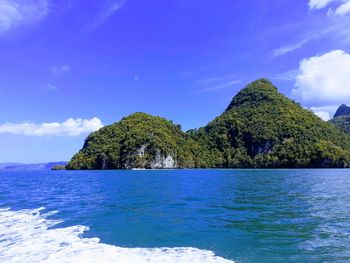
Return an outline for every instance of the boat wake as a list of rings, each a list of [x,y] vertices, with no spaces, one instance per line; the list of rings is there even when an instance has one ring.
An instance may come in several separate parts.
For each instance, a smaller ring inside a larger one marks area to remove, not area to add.
[[[44,207],[39,209],[29,210],[13,211],[9,209],[0,209],[0,262],[18,262],[23,263],[28,262],[63,263],[91,263],[95,262],[102,263],[116,262],[121,263],[142,263],[146,262],[179,263],[232,263],[232,261],[216,256],[213,252],[194,248],[155,248],[151,249],[141,248],[124,248],[106,244],[100,242],[99,238],[83,238],[82,235],[89,228],[80,225],[62,228],[50,228],[63,221],[48,219],[56,212],[42,213]]]

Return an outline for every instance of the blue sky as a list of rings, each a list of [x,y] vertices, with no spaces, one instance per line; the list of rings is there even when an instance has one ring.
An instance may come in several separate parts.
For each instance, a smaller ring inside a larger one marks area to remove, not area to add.
[[[0,142],[0,162],[39,162],[67,160],[81,147],[88,133],[134,112],[141,111],[165,117],[181,124],[185,130],[202,126],[222,112],[236,93],[249,82],[261,77],[266,77],[272,80],[282,93],[296,100],[325,119],[329,118],[340,104],[350,102],[350,0],[257,0],[253,1],[235,0],[200,1],[196,0],[104,0],[98,1],[76,0],[0,0]]]

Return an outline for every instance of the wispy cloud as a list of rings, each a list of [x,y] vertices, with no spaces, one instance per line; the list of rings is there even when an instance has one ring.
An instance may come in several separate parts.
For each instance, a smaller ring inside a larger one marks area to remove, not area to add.
[[[17,123],[7,123],[0,125],[0,135],[5,133],[18,135],[35,136],[78,136],[87,133],[95,131],[103,127],[102,121],[98,118],[94,118],[89,120],[87,119],[75,119],[71,118],[61,123],[56,122],[36,124],[31,122]]]
[[[241,80],[239,79],[234,75],[225,75],[223,76],[218,76],[206,78],[198,81],[197,82],[201,87],[200,91],[214,91],[232,87],[233,86],[237,84],[241,83]]]
[[[328,13],[330,15],[335,15],[342,16],[350,13],[350,0],[309,0],[309,5],[310,9],[322,9],[329,6],[329,5],[334,3],[336,6],[334,10],[331,8],[329,8]]]
[[[319,20],[310,26],[311,25],[302,23],[297,26],[301,28],[297,34],[297,39],[302,39],[301,41],[286,45],[273,50],[272,54],[275,57],[281,56],[297,50],[304,47],[305,45],[320,41],[327,38],[332,40],[340,45],[348,45],[350,42],[350,30],[349,26],[350,20],[350,16],[345,16],[329,19],[323,19]]]
[[[95,30],[99,27],[111,16],[117,11],[125,4],[126,0],[108,0],[105,5],[103,9],[99,12],[90,26],[89,29],[93,31],[94,30]]]
[[[210,76],[211,77],[204,78],[198,81],[199,84],[211,84],[221,82],[226,82],[230,80],[238,78],[236,74],[230,74],[228,75]]]
[[[62,65],[58,66],[52,66],[50,69],[54,77],[60,77],[64,74],[69,72],[71,69],[72,68],[68,65]]]
[[[48,83],[48,84],[44,86],[44,87],[45,90],[49,90],[54,91],[58,89],[57,86],[54,85],[50,83]]]
[[[241,83],[241,80],[234,80],[221,84],[213,86],[211,86],[201,89],[203,91],[214,91],[223,89],[232,87],[233,86],[237,84]]]
[[[332,0],[309,0],[309,5],[310,9],[321,9],[325,7],[332,2],[334,1]]]
[[[275,50],[274,50],[273,54],[275,57],[278,56],[284,55],[286,54],[294,51],[301,48],[310,41],[312,40],[311,38],[307,38],[307,39],[301,41],[295,44],[291,45],[284,46],[279,48]]]
[[[0,0],[0,34],[11,30],[27,24],[31,24],[40,20],[44,18],[48,13],[48,4],[47,0]]]
[[[291,81],[295,80],[299,72],[299,70],[298,69],[295,69],[291,70],[284,72],[280,74],[275,75],[274,77],[276,80]]]

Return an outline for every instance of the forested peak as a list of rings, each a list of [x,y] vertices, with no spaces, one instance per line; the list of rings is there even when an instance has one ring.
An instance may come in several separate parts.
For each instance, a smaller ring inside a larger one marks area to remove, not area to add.
[[[176,125],[170,120],[140,112],[136,112],[111,125],[104,127],[88,136],[83,147],[71,160],[67,166],[67,169],[116,169],[149,168],[155,169],[166,168],[180,168],[184,167],[191,168],[201,165],[202,161],[197,155],[199,147],[186,133],[182,132],[180,125]]]
[[[259,103],[265,101],[271,101],[277,98],[279,94],[277,88],[273,85],[271,81],[265,78],[261,78],[249,84],[244,88],[235,96],[226,110],[228,111],[235,107],[238,107],[245,104],[254,104]]]
[[[126,126],[130,127],[129,126],[134,128],[135,126],[144,125],[143,127],[151,126],[154,127],[166,126],[170,127],[175,127],[179,128],[180,126],[181,125],[176,125],[171,121],[159,116],[155,116],[142,112],[136,112],[132,114],[122,118],[121,121],[117,122],[110,126],[120,126],[122,127]]]
[[[134,113],[129,115],[123,118],[123,120],[125,119],[146,118],[154,118],[156,117],[149,114],[142,112],[136,112]]]

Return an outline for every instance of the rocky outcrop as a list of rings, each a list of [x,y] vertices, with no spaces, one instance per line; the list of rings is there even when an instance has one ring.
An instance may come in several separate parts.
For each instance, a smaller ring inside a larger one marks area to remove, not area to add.
[[[168,153],[163,155],[159,149],[151,149],[149,145],[146,144],[141,146],[137,149],[136,153],[131,155],[128,160],[125,164],[125,169],[135,169],[133,168],[142,169],[174,169],[178,168],[176,159],[175,154]]]
[[[160,153],[160,151],[157,151],[154,160],[151,161],[149,166],[153,169],[173,169],[178,168],[176,160],[177,159],[170,155],[162,156]]]

